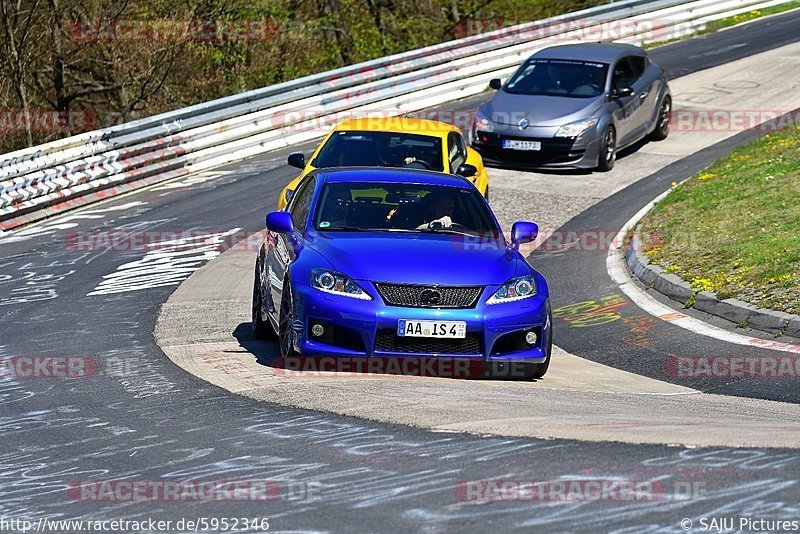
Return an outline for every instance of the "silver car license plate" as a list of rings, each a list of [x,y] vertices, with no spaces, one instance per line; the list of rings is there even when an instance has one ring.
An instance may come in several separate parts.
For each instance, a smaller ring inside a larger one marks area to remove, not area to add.
[[[537,151],[541,151],[541,141],[512,140],[506,139],[502,141],[502,147],[508,149],[516,150]]]

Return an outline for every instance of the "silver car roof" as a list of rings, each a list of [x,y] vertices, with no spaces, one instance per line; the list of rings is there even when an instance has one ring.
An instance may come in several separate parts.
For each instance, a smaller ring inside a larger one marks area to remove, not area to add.
[[[579,44],[571,44],[552,46],[541,50],[532,55],[531,58],[542,59],[564,59],[593,61],[612,64],[623,57],[633,55],[645,56],[645,51],[640,47],[632,45],[619,43],[581,43]]]

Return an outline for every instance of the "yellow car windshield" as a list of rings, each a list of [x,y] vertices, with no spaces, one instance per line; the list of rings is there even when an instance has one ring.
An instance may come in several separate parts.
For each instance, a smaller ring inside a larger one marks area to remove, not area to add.
[[[335,132],[328,140],[312,163],[316,168],[331,167],[367,166],[396,167],[438,171],[443,172],[442,141],[439,137],[415,134],[365,131],[352,132]]]

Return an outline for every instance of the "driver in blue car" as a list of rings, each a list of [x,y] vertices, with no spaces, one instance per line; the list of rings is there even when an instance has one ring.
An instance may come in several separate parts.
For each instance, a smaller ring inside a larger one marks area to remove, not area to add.
[[[449,228],[454,224],[453,217],[455,206],[455,200],[452,195],[444,193],[436,194],[430,193],[422,200],[426,206],[423,220],[427,221],[417,226],[417,230],[444,228]]]

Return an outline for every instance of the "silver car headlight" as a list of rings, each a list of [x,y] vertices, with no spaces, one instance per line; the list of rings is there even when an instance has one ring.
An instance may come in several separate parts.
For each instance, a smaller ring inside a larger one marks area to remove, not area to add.
[[[519,277],[510,280],[501,286],[486,302],[486,304],[495,304],[505,302],[512,302],[532,297],[536,295],[536,288],[534,278],[530,275]]]
[[[334,270],[324,269],[312,269],[311,286],[324,292],[344,296],[365,300],[372,300],[372,297],[368,294],[357,284],[347,276]]]
[[[591,118],[573,122],[560,127],[555,134],[555,137],[563,137],[567,138],[572,137],[576,137],[588,129],[597,125],[599,121],[599,117],[595,117]]]
[[[475,119],[473,125],[473,131],[493,132],[494,130],[493,123],[486,114],[479,110],[476,112]]]

